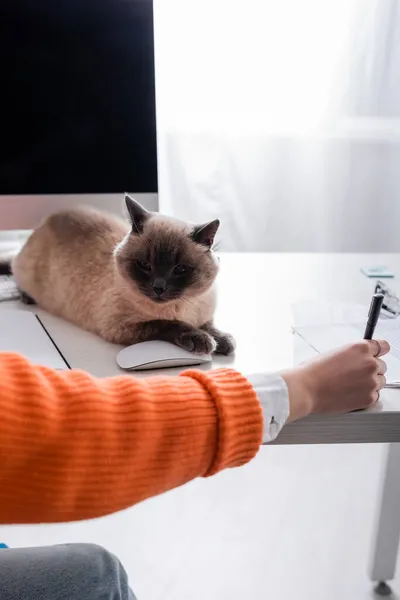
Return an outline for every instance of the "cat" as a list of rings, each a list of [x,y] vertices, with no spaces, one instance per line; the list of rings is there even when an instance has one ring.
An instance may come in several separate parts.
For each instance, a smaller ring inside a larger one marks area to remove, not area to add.
[[[215,282],[219,263],[211,247],[220,222],[216,220],[202,226],[196,226],[149,211],[126,194],[125,201],[129,216],[130,224],[112,215],[84,207],[67,210],[50,215],[32,234],[12,262],[11,269],[18,286],[26,298],[53,314],[59,316],[116,344],[128,345],[149,340],[162,340],[170,342],[194,353],[215,353],[230,355],[236,346],[231,335],[218,331],[213,322],[216,300]]]

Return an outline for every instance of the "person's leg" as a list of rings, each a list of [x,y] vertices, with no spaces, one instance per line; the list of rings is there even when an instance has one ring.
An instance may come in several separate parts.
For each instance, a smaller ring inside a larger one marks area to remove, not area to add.
[[[74,544],[60,546],[20,549],[0,549],[0,600],[136,600],[128,585],[126,572],[116,557],[101,547],[89,544]]]

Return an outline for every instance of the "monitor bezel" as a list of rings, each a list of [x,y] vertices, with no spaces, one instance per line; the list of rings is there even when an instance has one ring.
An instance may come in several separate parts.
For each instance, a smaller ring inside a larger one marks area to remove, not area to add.
[[[52,213],[77,206],[89,206],[121,216],[125,215],[124,193],[117,193],[113,194],[61,194],[39,195],[0,195],[0,231],[29,230],[36,228],[45,217]],[[158,193],[141,193],[127,192],[138,201],[148,210],[158,212]]]

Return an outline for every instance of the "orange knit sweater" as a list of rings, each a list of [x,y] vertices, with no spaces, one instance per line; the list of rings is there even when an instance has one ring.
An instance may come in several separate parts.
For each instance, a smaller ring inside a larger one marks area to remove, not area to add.
[[[196,477],[212,475],[225,468],[242,465],[255,456],[262,440],[262,411],[255,392],[249,382],[236,371],[225,369],[210,372],[188,371],[178,377],[161,377],[138,380],[128,375],[101,380],[79,371],[60,372],[31,364],[16,354],[0,354],[0,523],[28,523],[51,522],[92,518],[119,510],[184,483]]]

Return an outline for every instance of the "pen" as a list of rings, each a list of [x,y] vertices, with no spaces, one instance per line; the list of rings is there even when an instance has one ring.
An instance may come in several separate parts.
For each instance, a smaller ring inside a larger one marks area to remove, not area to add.
[[[375,293],[372,297],[370,308],[368,315],[367,322],[364,334],[364,339],[371,340],[373,337],[376,325],[378,321],[384,297],[384,295],[380,293]]]

